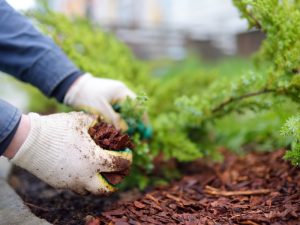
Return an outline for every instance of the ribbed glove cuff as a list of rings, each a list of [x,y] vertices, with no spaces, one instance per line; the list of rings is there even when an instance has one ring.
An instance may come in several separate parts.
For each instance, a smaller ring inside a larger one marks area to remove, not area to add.
[[[73,84],[70,89],[66,94],[64,98],[63,103],[67,105],[71,105],[72,106],[76,100],[78,94],[81,90],[87,81],[93,77],[91,74],[87,73],[84,73],[81,78],[76,82],[78,83]]]
[[[60,157],[60,153],[63,149],[58,149],[57,146],[63,146],[61,142],[65,141],[62,139],[67,131],[65,127],[60,127],[64,125],[58,121],[55,122],[51,120],[43,120],[41,116],[35,113],[31,113],[29,114],[31,125],[31,129],[27,138],[15,156],[11,161],[17,165],[29,171],[39,177],[40,173],[44,177],[50,176],[58,165]],[[50,147],[53,145],[54,147]]]

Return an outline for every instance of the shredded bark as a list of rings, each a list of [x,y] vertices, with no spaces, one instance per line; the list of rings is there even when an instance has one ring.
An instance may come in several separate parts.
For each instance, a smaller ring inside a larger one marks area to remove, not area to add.
[[[29,173],[23,172],[15,173],[14,179],[18,179],[19,183],[18,187],[14,185],[24,200],[35,214],[57,225],[66,224],[83,224],[92,225],[109,224],[113,225],[144,224],[183,224],[187,225],[202,224],[212,225],[219,224],[225,225],[230,224],[256,225],[260,224],[293,225],[300,224],[300,169],[291,165],[282,159],[284,151],[280,150],[272,153],[250,153],[243,157],[239,157],[231,154],[226,154],[225,161],[220,164],[208,164],[203,160],[188,164],[180,165],[185,176],[180,180],[174,182],[167,186],[157,188],[144,194],[133,192],[124,194],[120,193],[121,198],[112,202],[110,198],[95,197],[91,196],[85,197],[76,196],[67,192],[58,192],[45,185],[38,189],[36,188],[41,186],[42,182],[32,178],[28,180]]]
[[[109,150],[125,150],[126,148],[133,149],[134,149],[134,145],[131,140],[129,136],[126,134],[124,134],[120,131],[115,129],[112,125],[102,122],[95,124],[93,127],[89,128],[88,132],[97,145],[98,145],[104,149]]]
[[[120,131],[116,129],[111,125],[103,122],[99,122],[89,129],[88,132],[97,145],[98,145],[102,148],[108,150],[118,151],[119,150],[124,150],[128,148],[132,150],[134,148],[134,144],[132,142],[130,137],[126,134],[124,134]],[[131,171],[128,169],[125,170],[116,172],[102,172],[101,174],[110,184],[115,185],[119,184],[129,173]],[[118,163],[122,163],[120,159],[119,162],[115,162]]]
[[[248,225],[267,224],[300,224],[300,193],[299,189],[300,179],[300,172],[298,168],[293,167],[287,162],[282,159],[283,150],[272,153],[260,154],[249,154],[242,158],[231,155],[227,155],[225,162],[217,165],[206,166],[199,162],[187,167],[186,172],[188,175],[168,186],[159,188],[132,202],[119,202],[119,204],[102,213],[98,217],[103,224],[119,224],[120,221],[124,224],[208,224],[244,224]]]

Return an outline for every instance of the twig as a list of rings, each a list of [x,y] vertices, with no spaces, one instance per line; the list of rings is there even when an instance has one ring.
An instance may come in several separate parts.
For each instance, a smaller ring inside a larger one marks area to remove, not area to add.
[[[217,189],[207,185],[204,190],[204,192],[211,195],[228,196],[248,195],[259,195],[268,194],[272,191],[269,189],[263,189],[251,190],[233,191],[225,191]]]
[[[164,195],[168,198],[173,200],[177,202],[182,202],[182,199],[179,198],[170,194],[168,194]]]
[[[274,92],[275,92],[275,90],[269,89],[264,89],[256,92],[248,93],[244,95],[239,96],[234,98],[234,97],[229,98],[229,99],[224,101],[214,108],[212,110],[213,113],[217,112],[224,108],[225,106],[234,102],[237,101],[243,100],[243,99],[251,97],[256,96],[263,94]]]
[[[50,211],[50,210],[36,205],[26,202],[24,202],[24,204],[30,207],[38,209],[44,211]]]
[[[187,202],[185,200],[178,197],[174,196],[170,194],[168,194],[164,195],[168,198],[173,200],[177,202],[176,203],[180,205],[181,206],[185,206],[183,205]]]
[[[163,210],[160,205],[159,201],[154,197],[150,194],[146,194],[145,198],[150,200],[154,202],[155,204],[156,205],[151,205],[154,207],[160,210]]]
[[[148,194],[150,193],[146,194],[145,198],[146,198],[153,201],[158,205],[160,205],[159,201],[154,197],[150,194]]]

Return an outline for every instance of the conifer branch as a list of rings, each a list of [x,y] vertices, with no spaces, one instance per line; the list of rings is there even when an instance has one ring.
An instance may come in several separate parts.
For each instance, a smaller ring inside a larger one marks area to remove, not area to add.
[[[261,29],[262,27],[260,23],[254,16],[252,13],[246,10],[248,16],[254,21],[255,25],[255,26],[257,29]]]
[[[276,92],[276,90],[272,89],[265,89],[261,90],[258,90],[260,91],[248,93],[237,97],[232,97],[219,104],[219,105],[214,108],[213,108],[212,112],[215,113],[221,110],[227,105],[231,104],[231,103],[235,102],[248,98],[260,95],[269,93]]]

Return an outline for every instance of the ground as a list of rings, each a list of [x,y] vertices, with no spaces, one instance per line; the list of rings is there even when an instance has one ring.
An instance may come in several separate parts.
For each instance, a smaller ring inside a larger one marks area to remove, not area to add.
[[[81,197],[67,191],[56,191],[25,172],[17,169],[12,177],[11,182],[26,203],[35,214],[55,224],[88,224],[92,225],[105,224],[123,225],[128,224],[237,224],[253,225],[258,224],[300,224],[300,172],[299,168],[291,166],[289,162],[282,159],[284,151],[280,150],[271,153],[250,153],[241,158],[231,154],[226,154],[225,161],[219,164],[207,164],[202,160],[184,166],[185,177],[164,187],[158,187],[145,193],[134,191],[124,193],[108,198],[99,198],[91,196]]]

